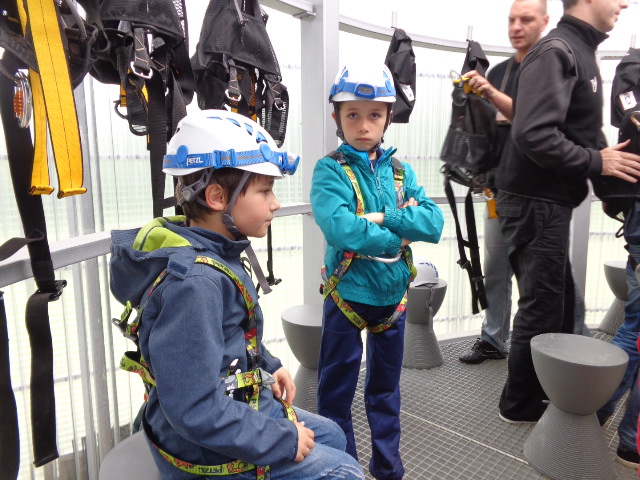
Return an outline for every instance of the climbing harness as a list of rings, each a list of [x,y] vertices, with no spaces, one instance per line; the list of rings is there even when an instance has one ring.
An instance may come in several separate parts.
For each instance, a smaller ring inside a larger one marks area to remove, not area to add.
[[[282,146],[285,137],[289,106],[289,97],[286,88],[281,82],[282,78],[278,61],[266,30],[267,15],[261,7],[259,0],[210,0],[205,15],[198,45],[191,61],[195,77],[198,105],[202,110],[227,108],[259,123],[269,132],[278,147]]]
[[[396,91],[396,99],[393,108],[393,112],[392,123],[407,123],[415,105],[416,97],[416,70],[415,55],[412,46],[412,41],[405,31],[401,29],[395,28],[386,56],[384,63],[389,69],[393,77],[394,86]]]
[[[441,159],[444,163],[441,170],[444,176],[444,188],[455,222],[459,256],[458,265],[468,273],[472,296],[472,311],[475,315],[488,306],[484,285],[472,195],[483,196],[485,192],[484,174],[497,166],[497,134],[495,122],[496,110],[489,102],[471,89],[464,74],[471,70],[475,70],[483,76],[490,65],[480,45],[476,42],[469,40],[461,74],[452,71],[453,90],[451,122],[442,147]],[[458,214],[455,196],[451,185],[452,181],[468,188],[465,200],[465,214],[467,229],[467,240],[463,235]],[[468,258],[465,249],[470,249]]]
[[[411,249],[407,246],[395,257],[390,258],[380,257],[371,257],[348,251],[344,252],[343,258],[330,277],[326,274],[326,267],[322,267],[321,274],[325,283],[321,286],[320,291],[325,299],[330,296],[342,312],[355,326],[361,330],[365,328],[372,333],[380,333],[392,327],[406,310],[407,294],[406,292],[393,313],[388,319],[372,327],[340,296],[336,287],[339,282],[347,272],[355,259],[369,260],[390,263],[396,262],[402,258],[407,264],[411,273],[409,283],[415,278],[416,269],[412,261]],[[349,179],[353,187],[357,202],[356,215],[361,217],[365,212],[364,201],[360,187],[353,171],[345,159],[344,154],[338,151],[334,151],[326,155],[338,162]],[[401,162],[392,157],[394,172],[394,187],[396,195],[396,206],[401,209],[404,204],[404,169]]]
[[[98,28],[105,32],[111,46],[107,53],[98,58],[90,73],[94,78],[103,83],[120,85],[121,93],[115,104],[116,113],[121,117],[127,119],[130,130],[135,135],[146,136],[150,159],[151,186],[154,218],[162,216],[164,209],[175,206],[174,196],[165,198],[165,175],[162,171],[163,157],[166,152],[166,143],[175,131],[178,123],[186,114],[186,106],[191,102],[195,88],[194,80],[188,53],[187,21],[184,0],[128,0],[124,2],[102,2],[93,19]]]
[[[197,256],[194,263],[211,266],[229,277],[238,288],[242,295],[247,309],[247,318],[243,326],[249,371],[242,372],[235,368],[237,359],[232,362],[228,370],[228,375],[223,380],[225,385],[226,395],[232,395],[236,390],[245,389],[244,400],[253,410],[258,410],[258,403],[261,387],[269,388],[275,381],[270,374],[258,366],[260,358],[257,340],[257,318],[254,302],[244,285],[234,272],[221,262],[206,256]],[[145,384],[145,401],[148,401],[148,394],[155,385],[155,381],[147,363],[142,356],[138,342],[138,332],[145,305],[159,284],[166,278],[168,270],[164,269],[153,283],[146,297],[146,301],[136,309],[128,300],[125,304],[125,309],[120,318],[114,318],[113,322],[125,337],[133,341],[138,350],[125,352],[120,363],[120,369],[139,374]],[[175,467],[182,471],[196,475],[223,476],[256,470],[256,480],[270,480],[270,466],[258,466],[238,460],[218,465],[199,465],[181,460],[160,448],[143,416],[142,423],[145,433],[161,456]],[[282,404],[286,418],[294,423],[298,420],[293,408],[285,400],[277,399]],[[161,226],[167,221],[183,221],[185,217],[177,216],[157,219],[147,228],[152,229]],[[138,310],[134,320],[129,322],[130,317],[134,310]],[[189,245],[185,239],[181,246]],[[137,240],[133,248],[139,247]],[[143,237],[148,232],[142,231]]]

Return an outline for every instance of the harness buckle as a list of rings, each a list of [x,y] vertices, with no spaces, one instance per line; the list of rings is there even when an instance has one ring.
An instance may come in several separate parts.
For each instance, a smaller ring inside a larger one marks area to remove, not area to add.
[[[461,259],[456,262],[462,269],[467,269],[471,268],[471,263],[468,259],[464,261]]]
[[[131,60],[130,65],[131,72],[140,77],[144,79],[149,79],[152,77],[153,73],[153,69],[150,69],[148,74],[146,74],[142,71],[137,70],[133,61],[132,62]]]
[[[59,299],[63,292],[63,288],[67,286],[67,280],[56,280],[54,283],[54,291],[50,292],[43,291],[39,289],[36,293],[49,293],[49,301],[55,301]]]
[[[275,379],[274,378],[270,373],[263,369],[264,368],[259,367],[258,369],[260,373],[261,379],[261,385],[271,390],[271,385],[276,383]]]

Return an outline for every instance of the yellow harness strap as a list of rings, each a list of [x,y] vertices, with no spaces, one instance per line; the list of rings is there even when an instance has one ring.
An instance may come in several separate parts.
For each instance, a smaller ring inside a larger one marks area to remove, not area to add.
[[[32,38],[40,75],[30,70],[34,103],[35,149],[30,194],[49,194],[54,190],[51,186],[48,171],[46,149],[46,118],[48,123],[59,184],[58,198],[84,193],[82,155],[77,115],[67,61],[63,46],[54,2],[45,0],[26,0],[28,19],[32,34]],[[23,31],[26,31],[27,15],[18,1]]]

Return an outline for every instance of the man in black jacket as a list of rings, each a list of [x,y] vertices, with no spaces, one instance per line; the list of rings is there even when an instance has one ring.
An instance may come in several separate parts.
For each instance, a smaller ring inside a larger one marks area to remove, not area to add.
[[[496,178],[498,191],[497,211],[504,236],[509,244],[511,265],[516,276],[520,293],[519,308],[514,319],[507,378],[499,403],[500,417],[510,423],[536,422],[543,413],[545,396],[535,373],[531,356],[530,339],[539,334],[553,332],[573,332],[575,295],[569,260],[569,232],[572,210],[584,200],[588,193],[587,178],[600,175],[610,175],[634,182],[640,175],[640,156],[622,151],[626,143],[607,148],[602,130],[603,116],[602,82],[595,56],[596,49],[612,29],[622,9],[628,8],[628,0],[563,0],[564,14],[556,28],[532,48],[520,68],[511,139],[505,146]]]
[[[497,108],[496,119],[498,156],[510,135],[512,114],[512,99],[515,95],[517,74],[521,63],[530,49],[541,37],[548,24],[547,0],[514,0],[508,16],[508,32],[510,43],[516,52],[513,56],[493,67],[485,78],[475,70],[465,73],[469,79],[469,86],[478,91]],[[508,343],[511,319],[512,291],[512,279],[513,273],[508,261],[508,246],[503,237],[497,216],[493,215],[489,202],[496,202],[488,199],[487,217],[484,223],[484,262],[483,266],[485,290],[488,304],[481,330],[481,335],[468,351],[458,358],[462,363],[477,364],[489,359],[505,359],[508,354]],[[490,186],[495,195],[495,186]]]

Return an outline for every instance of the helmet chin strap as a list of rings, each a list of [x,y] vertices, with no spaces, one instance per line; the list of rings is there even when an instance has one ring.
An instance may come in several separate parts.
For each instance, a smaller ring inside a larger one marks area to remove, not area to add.
[[[228,204],[226,210],[222,214],[222,220],[227,229],[234,237],[237,240],[243,237],[243,236],[235,225],[233,217],[231,213],[233,206],[234,206],[239,195],[250,176],[252,172],[243,171],[243,175],[238,185],[234,191]],[[251,267],[256,276],[256,278],[265,295],[272,291],[258,261],[257,257],[250,244],[245,250],[245,252],[248,256]]]

